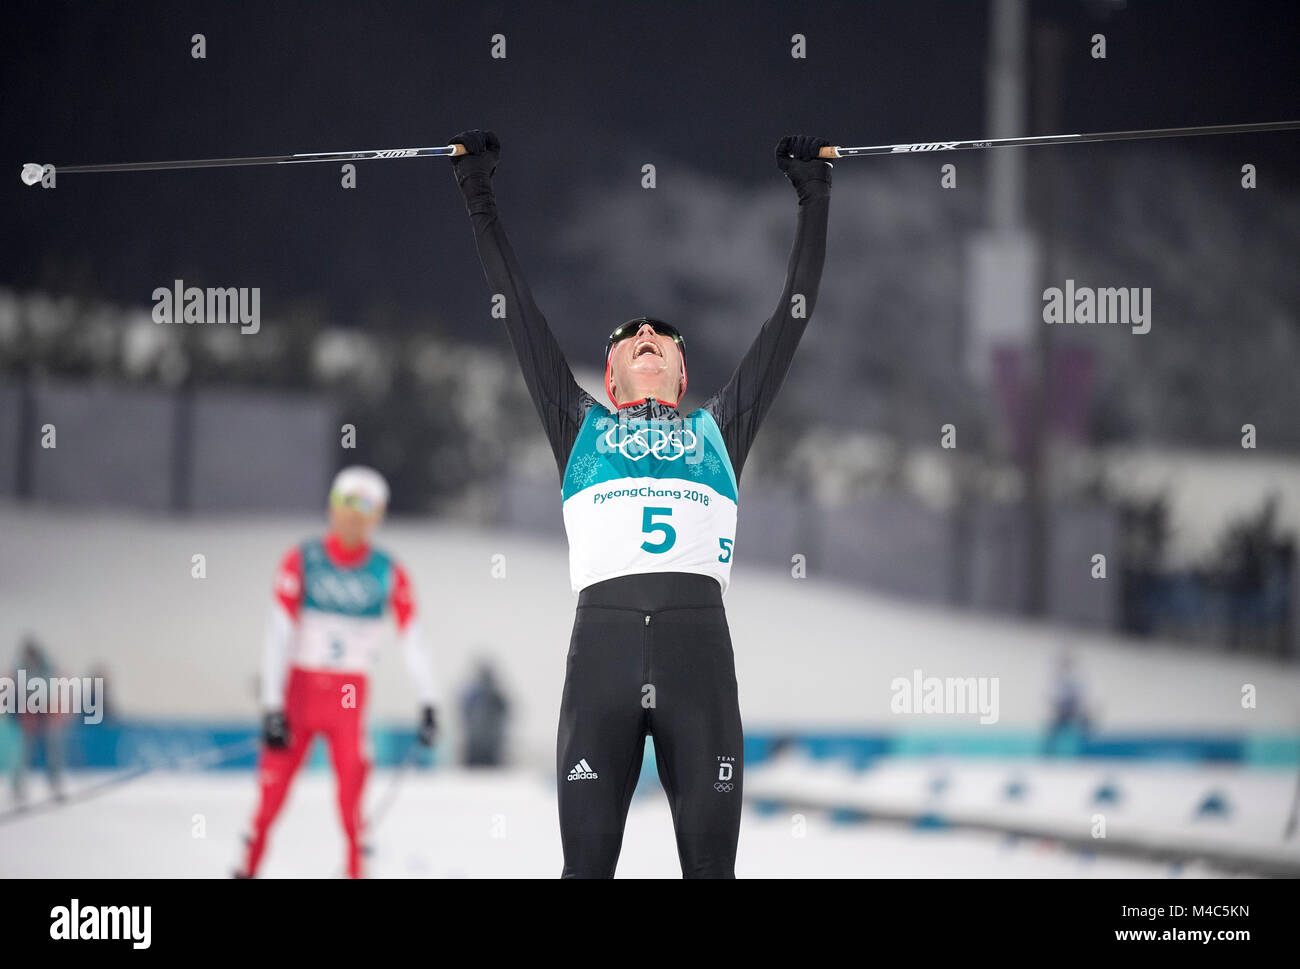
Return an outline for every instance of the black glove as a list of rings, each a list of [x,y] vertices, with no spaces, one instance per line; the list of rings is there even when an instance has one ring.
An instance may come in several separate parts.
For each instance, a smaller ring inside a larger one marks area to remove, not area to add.
[[[422,717],[417,739],[420,744],[425,747],[432,747],[437,733],[436,714],[434,706],[425,706],[422,712]]]
[[[282,711],[274,711],[265,714],[263,722],[263,741],[266,747],[273,749],[283,749],[288,746],[289,740],[288,724]]]
[[[817,183],[824,183],[825,189],[830,189],[832,163],[818,158],[818,150],[831,144],[827,139],[801,135],[782,137],[775,148],[777,164],[797,191],[802,201],[818,188]]]
[[[495,133],[489,130],[472,129],[453,136],[447,143],[463,145],[467,153],[453,157],[452,161],[455,178],[463,191],[491,189],[491,179],[499,160],[501,145]]]

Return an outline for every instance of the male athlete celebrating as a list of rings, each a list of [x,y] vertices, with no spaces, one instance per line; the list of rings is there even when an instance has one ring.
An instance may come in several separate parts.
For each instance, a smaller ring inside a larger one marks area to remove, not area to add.
[[[324,539],[309,540],[290,550],[282,560],[276,578],[263,658],[264,749],[259,763],[260,799],[239,876],[255,877],[265,849],[269,830],[281,808],[292,781],[317,732],[326,736],[337,778],[338,802],[347,842],[347,873],[351,879],[362,876],[362,793],[368,765],[363,748],[367,672],[374,663],[383,632],[384,613],[390,611],[395,618],[405,658],[423,708],[418,741],[431,746],[436,732],[432,674],[420,638],[411,586],[405,570],[387,553],[369,544],[369,535],[381,520],[388,501],[388,486],[376,470],[351,466],[339,472],[330,490],[330,530]]]
[[[741,811],[742,735],[733,654],[721,596],[728,585],[736,521],[737,480],[760,424],[780,388],[814,305],[824,260],[832,165],[816,157],[826,140],[803,136],[782,138],[776,149],[777,163],[799,194],[796,236],[780,301],[726,386],[686,416],[677,409],[687,384],[683,337],[672,325],[644,316],[615,328],[606,347],[606,389],[614,408],[612,412],[579,387],[529,289],[499,219],[492,184],[501,144],[491,131],[472,130],[451,138],[468,152],[454,159],[455,176],[467,202],[481,262],[494,293],[504,295],[506,329],[558,463],[573,587],[579,598],[570,647],[558,735],[559,804],[565,877],[613,877],[626,816],[639,773],[646,734],[653,735],[659,774],[671,806],[683,876],[733,878]]]

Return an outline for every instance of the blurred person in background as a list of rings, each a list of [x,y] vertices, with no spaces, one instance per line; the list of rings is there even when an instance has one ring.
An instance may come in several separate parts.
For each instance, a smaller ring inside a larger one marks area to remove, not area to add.
[[[683,877],[733,878],[742,808],[743,738],[733,649],[722,598],[729,583],[738,509],[738,481],[752,444],[785,379],[816,302],[825,256],[832,166],[818,156],[828,140],[809,136],[783,136],[775,148],[775,162],[797,195],[794,239],[781,295],[728,381],[699,408],[686,414],[679,407],[688,382],[683,337],[673,325],[642,316],[615,327],[605,343],[605,387],[612,411],[578,385],[517,261],[499,217],[492,181],[502,147],[494,132],[475,129],[452,137],[467,153],[453,158],[454,176],[467,204],[480,260],[493,293],[504,296],[504,323],[531,399],[545,429],[562,483],[562,507],[569,544],[572,589],[578,596],[557,736],[558,800],[565,878],[613,878],[648,734],[653,737],[659,776],[669,799]],[[586,187],[581,145],[572,160],[575,184]]]
[[[1295,834],[1300,824],[1300,775],[1298,773],[1287,822],[1284,831],[1284,840],[1290,840]]]
[[[1062,651],[1057,658],[1050,702],[1052,713],[1045,737],[1043,751],[1045,757],[1056,754],[1059,740],[1071,730],[1085,740],[1091,724],[1084,700],[1083,684],[1078,674],[1074,658],[1070,652]]]
[[[329,533],[293,548],[283,557],[275,579],[273,601],[265,639],[261,686],[264,746],[258,765],[260,796],[239,877],[255,877],[263,857],[269,832],[283,804],[292,781],[317,733],[326,736],[336,776],[338,804],[347,843],[346,872],[351,879],[362,876],[363,835],[362,794],[369,763],[363,749],[367,674],[377,658],[387,612],[395,619],[404,656],[421,705],[418,742],[431,747],[436,733],[433,674],[420,636],[411,584],[405,570],[390,554],[370,544],[370,535],[382,520],[389,498],[388,485],[379,473],[366,467],[348,467],[338,473],[329,492]]]
[[[1293,578],[1294,536],[1284,531],[1280,524],[1280,496],[1275,491],[1266,497],[1259,511],[1229,524],[1220,542],[1216,564],[1217,580],[1225,592],[1229,650],[1248,649],[1284,655],[1288,652],[1292,610],[1289,603]]]
[[[64,714],[57,712],[26,712],[24,698],[20,696],[16,715],[19,727],[19,746],[12,770],[12,784],[15,803],[20,807],[27,803],[26,773],[29,767],[34,763],[38,749],[43,752],[47,777],[55,800],[62,800],[64,796],[62,779]],[[13,679],[21,669],[29,683],[37,679],[49,681],[57,675],[53,662],[33,636],[24,637]]]
[[[463,761],[466,766],[496,767],[501,765],[506,722],[508,718],[509,704],[499,686],[491,663],[485,659],[478,663],[476,674],[462,696],[461,707],[465,735]]]
[[[99,706],[98,710],[101,724],[117,719],[118,711],[115,702],[110,702],[108,686],[109,680],[107,668],[103,662],[99,662],[92,667],[88,675],[93,680],[99,683]]]

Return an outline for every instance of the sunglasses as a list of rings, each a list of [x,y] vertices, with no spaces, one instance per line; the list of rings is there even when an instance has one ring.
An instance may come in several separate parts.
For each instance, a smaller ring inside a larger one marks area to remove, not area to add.
[[[638,318],[622,324],[611,333],[607,341],[606,356],[613,347],[624,340],[634,336],[644,325],[649,324],[656,334],[667,337],[673,340],[684,355],[684,339],[678,330],[670,324],[651,318]]]
[[[381,504],[364,495],[356,493],[343,493],[335,492],[331,497],[335,505],[355,510],[367,515],[373,514],[382,508]]]

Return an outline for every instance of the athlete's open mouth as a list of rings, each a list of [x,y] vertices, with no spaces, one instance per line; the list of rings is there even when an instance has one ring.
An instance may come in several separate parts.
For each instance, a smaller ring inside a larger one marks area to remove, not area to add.
[[[635,345],[633,351],[633,359],[637,359],[644,353],[652,353],[661,357],[663,354],[657,343],[652,340],[643,340]]]

